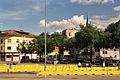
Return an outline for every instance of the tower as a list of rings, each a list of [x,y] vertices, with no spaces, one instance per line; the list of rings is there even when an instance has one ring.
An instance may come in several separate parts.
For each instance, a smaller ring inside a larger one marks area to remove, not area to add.
[[[89,25],[88,18],[88,14],[87,16],[86,25],[87,28]]]

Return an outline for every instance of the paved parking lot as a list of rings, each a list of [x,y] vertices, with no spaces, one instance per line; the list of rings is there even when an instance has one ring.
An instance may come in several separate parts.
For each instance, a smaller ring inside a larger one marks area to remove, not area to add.
[[[0,80],[120,80],[120,75],[104,75],[96,76],[98,75],[93,75],[89,76],[91,75],[87,75],[81,76],[83,75],[79,76],[81,75],[72,75],[60,76],[62,75],[54,76],[48,76],[45,78],[42,76],[37,77],[35,74],[29,73],[0,73]]]

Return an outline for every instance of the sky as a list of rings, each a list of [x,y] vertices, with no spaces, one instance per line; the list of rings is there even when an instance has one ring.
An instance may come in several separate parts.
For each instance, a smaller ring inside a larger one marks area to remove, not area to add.
[[[120,21],[120,0],[47,0],[47,24],[47,32],[51,33],[55,31],[60,31],[64,29],[71,28],[78,28],[79,26],[79,24],[81,24],[85,25],[86,19],[88,15],[89,21],[90,22],[94,25],[104,30],[109,24],[117,22],[119,19]],[[39,34],[43,32],[44,32],[45,14],[45,0],[0,0],[0,30],[10,30],[8,29],[17,30],[22,30],[35,34]]]

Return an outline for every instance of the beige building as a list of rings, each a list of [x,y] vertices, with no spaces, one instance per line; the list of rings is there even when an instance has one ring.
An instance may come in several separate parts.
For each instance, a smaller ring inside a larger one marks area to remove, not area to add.
[[[72,38],[75,37],[75,33],[78,31],[73,28],[70,28],[68,29],[63,30],[63,32],[68,38]]]
[[[0,34],[0,59],[6,61],[12,61],[17,60],[19,56],[18,51],[18,44],[22,43],[23,41],[28,42],[34,39],[35,36],[27,32],[25,32],[22,30],[19,31],[15,30],[4,30],[6,31],[1,31]]]
[[[107,58],[115,60],[119,60],[120,59],[119,50],[120,49],[112,49],[108,48],[110,49],[100,49],[100,56],[103,58]]]

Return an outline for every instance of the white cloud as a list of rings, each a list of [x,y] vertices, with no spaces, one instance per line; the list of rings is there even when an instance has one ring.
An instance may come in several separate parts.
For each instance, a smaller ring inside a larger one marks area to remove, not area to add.
[[[68,28],[72,28],[70,27],[74,28],[78,28],[80,24],[86,25],[84,24],[86,24],[86,20],[83,15],[79,16],[73,16],[71,19],[65,20],[64,19],[60,21],[47,22],[46,25],[47,23],[47,27],[51,28],[55,28],[56,29],[57,28],[59,30],[63,29],[61,30]],[[99,28],[103,30],[105,30],[105,29],[109,24],[117,22],[119,19],[120,21],[120,13],[119,15],[113,16],[110,18],[109,18],[102,16],[97,16],[99,15],[95,16],[94,16],[90,19],[89,20],[91,23],[92,21],[92,25],[93,24]],[[40,26],[44,27],[45,23],[45,20],[41,20],[40,22]]]
[[[5,24],[4,23],[0,23],[0,28],[2,28]]]
[[[115,12],[116,11],[120,11],[120,6],[117,6],[113,8]]]
[[[57,30],[54,32],[50,32],[49,34],[51,35],[55,33],[55,32],[60,33],[64,30],[60,29],[58,30]]]
[[[0,28],[6,27],[10,26],[8,27],[13,26],[13,25],[8,24],[4,23],[0,23]]]
[[[37,6],[33,6],[33,10],[38,11],[42,10],[41,9],[41,6],[35,5]]]
[[[64,29],[68,28],[77,27],[81,24],[85,25],[86,24],[86,20],[84,19],[84,15],[80,15],[82,16],[73,16],[71,19],[65,20],[64,19],[60,21],[56,21],[48,22],[46,23],[47,25],[47,27],[56,28],[60,29]],[[40,22],[40,26],[44,27],[45,25],[45,21],[46,20],[41,20]]]
[[[23,10],[20,10],[16,11],[1,11],[0,15],[0,19],[13,20],[24,20],[24,16],[29,12],[24,10]]]
[[[94,16],[91,18],[99,20],[97,19],[103,19],[103,16]]]
[[[110,2],[114,3],[116,0],[70,0],[70,2],[75,3],[82,4],[80,3],[85,4],[91,4],[98,3],[102,3],[102,4]]]
[[[8,0],[7,2],[3,3],[4,6],[1,5],[0,8],[0,19],[5,20],[25,20],[23,19],[27,18],[27,16],[39,14],[37,13],[40,13],[40,15],[44,15],[43,14],[45,10],[44,9],[45,5],[44,7],[45,3],[45,1],[43,0],[20,0],[16,1],[16,0],[13,1],[14,5],[13,7],[13,5],[8,3],[10,1]],[[10,7],[4,7],[5,6],[7,5]],[[1,0],[0,2],[2,3]],[[2,8],[3,6],[4,8]]]
[[[103,17],[100,19],[90,19],[90,21],[96,24],[96,27],[97,25],[99,29],[100,27],[103,31],[106,27],[107,29],[107,27],[109,24],[117,22],[119,19],[120,21],[120,14],[118,15],[110,17],[112,18],[107,19],[104,17]]]
[[[24,20],[24,18],[18,17],[14,17],[10,20],[21,21],[19,20]]]

